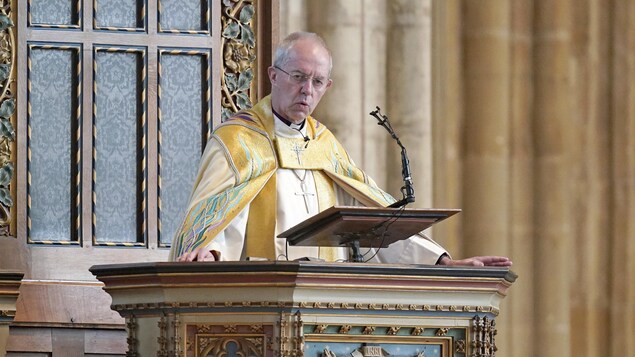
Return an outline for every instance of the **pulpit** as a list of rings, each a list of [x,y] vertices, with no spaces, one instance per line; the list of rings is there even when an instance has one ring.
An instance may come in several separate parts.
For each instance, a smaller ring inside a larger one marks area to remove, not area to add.
[[[427,356],[492,356],[496,350],[496,319],[501,301],[517,276],[507,268],[446,267],[442,266],[279,261],[273,262],[243,261],[238,262],[146,263],[92,266],[91,272],[101,281],[112,298],[112,308],[125,317],[128,334],[128,356],[305,356],[309,357],[328,356]]]

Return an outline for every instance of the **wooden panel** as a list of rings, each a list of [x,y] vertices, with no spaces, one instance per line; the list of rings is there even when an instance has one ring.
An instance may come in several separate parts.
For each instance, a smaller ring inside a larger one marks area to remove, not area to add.
[[[14,327],[12,326],[10,330],[10,336],[7,345],[7,352],[24,352],[43,353],[52,351],[52,343],[51,330],[46,328],[28,328]]]
[[[123,326],[124,320],[115,312],[110,309],[111,299],[102,289],[101,284],[95,283],[68,282],[64,283],[24,281],[21,287],[20,294],[16,305],[17,310],[14,322],[22,322],[48,324],[55,324],[77,326],[99,324],[106,324]]]
[[[23,325],[11,326],[11,333],[7,350],[7,356],[49,356],[53,355],[62,356],[124,356],[127,350],[126,339],[127,335],[124,329],[98,329],[94,330],[81,328],[36,328]]]
[[[128,347],[126,343],[127,333],[122,329],[120,330],[86,330],[84,340],[84,348],[85,356],[92,354],[99,354],[100,356],[107,355],[124,355]]]
[[[52,329],[52,351],[54,356],[81,356],[84,352],[84,331],[79,331],[71,329]]]

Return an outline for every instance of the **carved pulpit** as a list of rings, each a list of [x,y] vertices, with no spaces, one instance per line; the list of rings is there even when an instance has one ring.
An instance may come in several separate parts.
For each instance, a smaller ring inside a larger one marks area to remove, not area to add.
[[[129,356],[305,356],[309,357],[328,356],[427,356],[493,356],[495,351],[496,319],[500,303],[517,276],[507,268],[445,267],[439,266],[344,263],[293,262],[289,261],[263,262],[241,262],[145,263],[92,266],[91,271],[105,285],[104,289],[112,296],[112,308],[125,317],[128,331]]]

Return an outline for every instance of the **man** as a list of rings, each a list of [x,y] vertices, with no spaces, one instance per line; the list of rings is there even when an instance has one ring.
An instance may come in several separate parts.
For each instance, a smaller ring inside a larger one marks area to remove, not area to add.
[[[293,259],[303,257],[318,257],[328,260],[344,260],[348,257],[346,248],[289,247],[277,235],[317,213],[335,204],[344,205],[386,206],[395,201],[392,197],[377,187],[372,180],[351,161],[347,153],[329,130],[310,116],[331,83],[330,74],[332,66],[331,56],[321,37],[311,33],[294,33],[283,40],[276,52],[273,66],[267,70],[272,86],[271,95],[263,99],[248,111],[240,112],[216,129],[205,150],[186,215],[172,246],[171,259],[179,261],[239,260],[251,257],[274,259]],[[423,236],[417,236],[391,244],[389,248],[368,251],[365,258],[376,262],[510,266],[511,262],[505,257],[477,257],[459,261],[452,260],[445,250],[433,241]]]

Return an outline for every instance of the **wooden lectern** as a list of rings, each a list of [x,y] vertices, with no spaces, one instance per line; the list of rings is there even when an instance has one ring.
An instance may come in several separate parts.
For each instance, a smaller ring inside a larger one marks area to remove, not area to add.
[[[334,206],[306,220],[278,235],[279,238],[286,238],[290,245],[339,247],[348,246],[352,249],[352,261],[361,263],[362,257],[359,251],[359,247],[372,248],[385,248],[397,241],[406,239],[459,212],[459,209],[413,209],[399,208]]]
[[[112,308],[126,319],[129,349],[126,356],[227,356],[273,357],[288,356],[323,357],[365,356],[450,357],[494,356],[496,331],[495,318],[498,314],[500,303],[517,276],[506,268],[488,268],[377,264],[293,262],[284,261],[270,262],[239,262],[143,263],[93,266],[90,271],[105,284],[104,288],[112,297]]]

